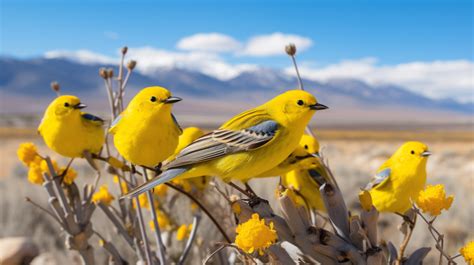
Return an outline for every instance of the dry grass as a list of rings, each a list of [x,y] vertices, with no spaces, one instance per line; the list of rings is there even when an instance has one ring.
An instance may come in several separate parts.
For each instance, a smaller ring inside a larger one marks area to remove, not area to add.
[[[436,222],[437,227],[447,235],[447,252],[454,254],[468,238],[474,238],[474,194],[474,140],[471,132],[422,132],[325,130],[317,130],[317,135],[321,140],[323,151],[338,180],[349,208],[358,211],[356,198],[359,188],[365,185],[379,165],[405,140],[419,139],[426,142],[434,154],[428,162],[428,182],[432,184],[444,184],[448,193],[456,196],[451,210],[443,214]],[[60,262],[66,260],[73,260],[75,255],[65,251],[62,236],[56,224],[48,217],[38,211],[24,201],[26,195],[46,206],[46,197],[41,187],[32,185],[26,179],[26,171],[13,155],[20,142],[31,141],[37,143],[42,153],[48,154],[47,149],[31,129],[11,129],[1,128],[0,139],[2,161],[0,166],[1,178],[0,183],[1,229],[0,236],[32,236],[44,251],[52,252]],[[101,211],[96,211],[93,224],[108,238],[117,243],[126,258],[134,255],[116,234]],[[401,223],[401,219],[396,215],[384,214],[379,228],[383,237],[393,239],[397,245],[397,239],[402,240],[396,226]],[[277,178],[252,181],[251,183],[259,194],[274,202],[274,190],[277,183]],[[425,245],[432,241],[424,225],[420,223],[408,248],[408,253],[417,246]],[[203,243],[211,235],[218,233],[209,222],[204,222],[204,226],[200,231],[200,237]],[[79,171],[80,176],[92,175],[87,167],[82,161],[74,165]],[[182,223],[191,223],[190,216],[178,214],[175,218]],[[105,261],[106,255],[97,247],[98,253],[98,261]],[[428,264],[434,260],[435,252],[432,252]],[[103,178],[100,182],[111,182],[111,180]],[[214,203],[219,198],[213,198]],[[174,246],[178,249],[183,246]],[[188,203],[184,200],[181,204]],[[53,154],[53,158],[59,158]]]

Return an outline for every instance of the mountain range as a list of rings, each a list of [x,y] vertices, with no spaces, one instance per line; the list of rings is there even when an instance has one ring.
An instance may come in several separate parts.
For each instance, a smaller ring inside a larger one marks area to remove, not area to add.
[[[232,79],[223,81],[201,73],[177,68],[158,68],[147,75],[135,72],[131,76],[128,88],[128,98],[141,88],[153,85],[160,85],[168,88],[176,95],[184,98],[187,103],[178,108],[177,112],[191,120],[198,118],[208,121],[220,120],[246,108],[262,102],[285,90],[297,88],[297,82],[295,78],[273,69],[263,68],[253,71],[244,72]],[[415,122],[445,120],[468,119],[472,116],[474,108],[473,103],[460,103],[450,99],[431,99],[398,86],[384,84],[371,85],[356,79],[333,79],[323,82],[303,80],[305,88],[316,95],[320,102],[329,106],[331,111],[322,121],[343,122],[351,121],[368,123],[372,121],[389,122],[401,122],[405,119]],[[107,107],[104,80],[98,76],[98,67],[112,67],[98,65],[82,64],[63,59],[23,59],[0,57],[0,113],[25,113],[42,111],[44,105],[54,97],[49,84],[54,80],[60,83],[62,92],[78,95],[96,111],[105,112]],[[115,68],[115,74],[119,71]]]

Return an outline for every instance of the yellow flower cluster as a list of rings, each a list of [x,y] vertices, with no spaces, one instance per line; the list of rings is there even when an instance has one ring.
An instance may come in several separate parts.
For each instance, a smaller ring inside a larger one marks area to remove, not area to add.
[[[39,156],[37,152],[37,147],[32,143],[30,142],[26,142],[21,144],[17,150],[17,155],[19,160],[26,166],[30,166],[31,163]]]
[[[111,193],[110,194],[106,185],[103,185],[99,187],[99,191],[93,194],[92,201],[96,203],[98,203],[100,202],[106,205],[110,205],[113,200],[115,199],[114,197]]]
[[[436,185],[428,185],[425,189],[420,192],[416,202],[418,206],[424,213],[428,213],[432,216],[436,216],[440,215],[442,210],[444,209],[448,210],[450,208],[454,198],[453,196],[446,197],[446,193],[443,185],[440,184]]]
[[[238,225],[236,229],[237,237],[236,235],[235,243],[239,248],[248,253],[254,253],[256,250],[261,256],[265,253],[262,251],[271,246],[277,239],[277,234],[273,227],[273,223],[272,222],[267,226],[264,219],[260,219],[258,214],[255,213],[247,222]]]
[[[167,215],[163,212],[157,209],[156,211],[158,224],[160,228],[160,230],[163,230],[168,229],[171,223]],[[150,228],[153,230],[155,230],[155,228],[153,220],[152,219],[149,223]]]
[[[40,165],[42,160],[38,155],[32,162],[31,160],[29,164],[28,177],[28,181],[34,184],[42,185],[44,181],[43,175],[42,174],[43,172]]]
[[[470,265],[474,265],[474,241],[471,241],[459,250],[460,253],[468,264]]]
[[[181,241],[189,237],[190,234],[192,230],[192,224],[187,225],[183,224],[177,229],[176,235],[176,239],[179,241]]]
[[[76,178],[77,176],[77,172],[72,168],[68,168],[66,173],[63,178],[63,183],[68,184],[66,185],[71,185]],[[66,169],[66,167],[63,167],[59,169],[59,174],[62,175]]]

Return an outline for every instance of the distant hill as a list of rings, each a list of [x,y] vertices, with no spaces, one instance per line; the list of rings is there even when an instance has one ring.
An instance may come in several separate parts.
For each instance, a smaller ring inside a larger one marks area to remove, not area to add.
[[[297,82],[294,78],[272,69],[260,69],[250,72],[245,72],[230,80],[224,81],[196,72],[175,68],[159,68],[155,72],[145,75],[135,72],[130,79],[128,96],[132,95],[141,88],[152,85],[159,85],[169,88],[173,93],[186,99],[187,104],[180,109],[186,115],[195,115],[206,117],[215,112],[215,108],[209,105],[213,104],[223,110],[219,114],[226,116],[263,101],[285,90],[297,88]],[[333,114],[327,116],[334,120],[381,120],[402,119],[407,116],[416,119],[430,118],[435,120],[436,116],[448,118],[473,115],[473,104],[466,104],[447,99],[437,100],[431,99],[397,86],[385,85],[373,86],[359,80],[349,79],[334,79],[323,83],[304,79],[305,88],[316,95],[320,102],[330,106]],[[85,65],[62,59],[46,59],[42,58],[25,60],[2,57],[0,61],[0,113],[33,112],[41,111],[46,103],[55,96],[49,87],[52,80],[57,80],[61,85],[63,93],[77,94],[97,110],[106,111],[104,81],[98,74],[98,70],[101,65]]]

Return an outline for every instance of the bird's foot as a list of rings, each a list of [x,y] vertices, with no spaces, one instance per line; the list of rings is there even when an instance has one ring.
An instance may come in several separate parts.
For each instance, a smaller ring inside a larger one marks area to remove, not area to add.
[[[250,197],[249,198],[247,202],[250,207],[253,208],[258,205],[258,204],[263,203],[269,204],[268,200],[266,200],[262,198],[255,195]]]

